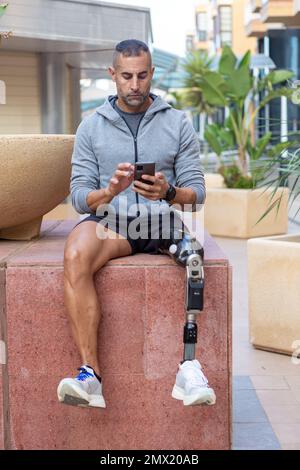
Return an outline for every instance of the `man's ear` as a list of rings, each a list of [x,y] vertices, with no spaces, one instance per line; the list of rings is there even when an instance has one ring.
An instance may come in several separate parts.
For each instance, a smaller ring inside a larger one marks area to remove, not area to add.
[[[152,79],[155,71],[155,67],[153,66],[151,70],[151,79]]]
[[[114,68],[113,67],[109,67],[108,70],[109,73],[111,77],[114,82],[116,81],[115,76],[116,73]]]

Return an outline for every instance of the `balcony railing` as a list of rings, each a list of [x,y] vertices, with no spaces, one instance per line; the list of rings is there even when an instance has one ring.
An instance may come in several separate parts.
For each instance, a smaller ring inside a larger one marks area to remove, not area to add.
[[[249,0],[245,8],[245,32],[248,37],[262,37],[266,34],[267,28],[266,24],[262,23],[259,13],[253,13],[253,1]]]
[[[262,1],[260,0],[250,0],[251,8],[252,13],[258,13],[260,10],[262,5]]]
[[[299,25],[299,19],[295,14],[294,6],[295,0],[262,0],[261,16],[261,20],[266,23],[282,23],[288,26],[295,26]]]
[[[261,21],[258,15],[257,14],[253,14],[245,24],[245,31],[247,36],[250,37],[255,37],[260,38],[265,36],[267,31],[267,25]]]

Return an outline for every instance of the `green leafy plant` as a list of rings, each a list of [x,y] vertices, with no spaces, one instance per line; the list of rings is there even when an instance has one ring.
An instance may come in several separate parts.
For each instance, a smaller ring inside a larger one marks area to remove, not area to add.
[[[233,165],[225,166],[224,165],[219,168],[219,173],[223,176],[225,184],[227,188],[244,189],[252,189],[254,184],[252,177],[243,175],[237,165]]]
[[[171,98],[171,103],[174,108],[180,110],[184,109],[184,92],[182,92],[175,90],[177,91],[172,91],[168,93],[169,98]]]
[[[275,200],[274,198],[275,194],[281,189],[288,186],[291,181],[291,184],[289,190],[289,204],[291,208],[296,200],[300,197],[300,148],[294,151],[279,151],[273,154],[272,156],[264,166],[262,173],[263,177],[258,178],[258,185],[263,185],[266,190],[272,188],[272,192],[269,205],[261,217],[258,222],[264,218],[270,211],[274,209],[278,212],[282,201],[282,190]],[[300,210],[300,206],[293,216],[296,219]]]
[[[0,4],[0,17],[3,16],[4,13],[8,5],[9,4]]]
[[[286,81],[292,77],[293,73],[287,70],[279,70],[273,71],[261,79],[255,79],[252,75],[250,67],[251,55],[249,50],[239,62],[229,46],[225,46],[216,71],[198,68],[196,82],[201,93],[202,101],[207,106],[213,108],[227,108],[228,116],[223,125],[211,124],[206,127],[205,138],[222,163],[222,155],[225,150],[237,150],[237,161],[231,165],[236,165],[238,169],[234,174],[233,168],[227,171],[223,170],[226,184],[233,184],[233,180],[238,185],[233,187],[255,187],[256,183],[251,163],[259,160],[268,153],[267,149],[271,142],[273,135],[269,132],[255,142],[252,141],[251,131],[260,110],[274,99],[283,96],[290,97],[292,93],[291,89],[283,85]],[[288,142],[280,143],[272,149],[273,153],[291,147],[295,142]],[[263,97],[255,108],[256,97],[260,97],[263,93]],[[189,72],[187,73],[193,73],[192,67]]]
[[[12,33],[11,31],[7,32],[1,32],[0,30],[0,45],[2,40],[2,39],[6,39],[12,35]],[[8,3],[4,4],[0,4],[0,18],[4,14],[8,6]]]

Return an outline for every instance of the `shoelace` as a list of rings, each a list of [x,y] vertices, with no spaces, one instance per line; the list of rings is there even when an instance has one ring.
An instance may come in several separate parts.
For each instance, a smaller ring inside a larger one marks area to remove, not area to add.
[[[77,380],[81,381],[85,381],[87,378],[92,377],[93,377],[93,374],[92,374],[85,369],[84,367],[81,367],[76,370],[79,370],[80,372],[76,378]]]
[[[202,386],[200,387],[206,386],[207,388],[208,384],[208,381],[204,375],[201,370],[195,370],[191,369],[186,371],[186,376],[189,382],[189,385],[194,386]]]

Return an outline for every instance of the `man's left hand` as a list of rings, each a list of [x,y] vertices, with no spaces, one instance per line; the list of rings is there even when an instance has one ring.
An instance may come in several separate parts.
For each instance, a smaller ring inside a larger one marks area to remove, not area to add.
[[[169,187],[169,184],[166,179],[163,173],[157,172],[159,173],[155,173],[155,176],[147,175],[142,175],[142,179],[149,181],[153,183],[153,185],[148,184],[141,181],[134,180],[132,190],[137,193],[150,200],[155,201],[164,198]]]

